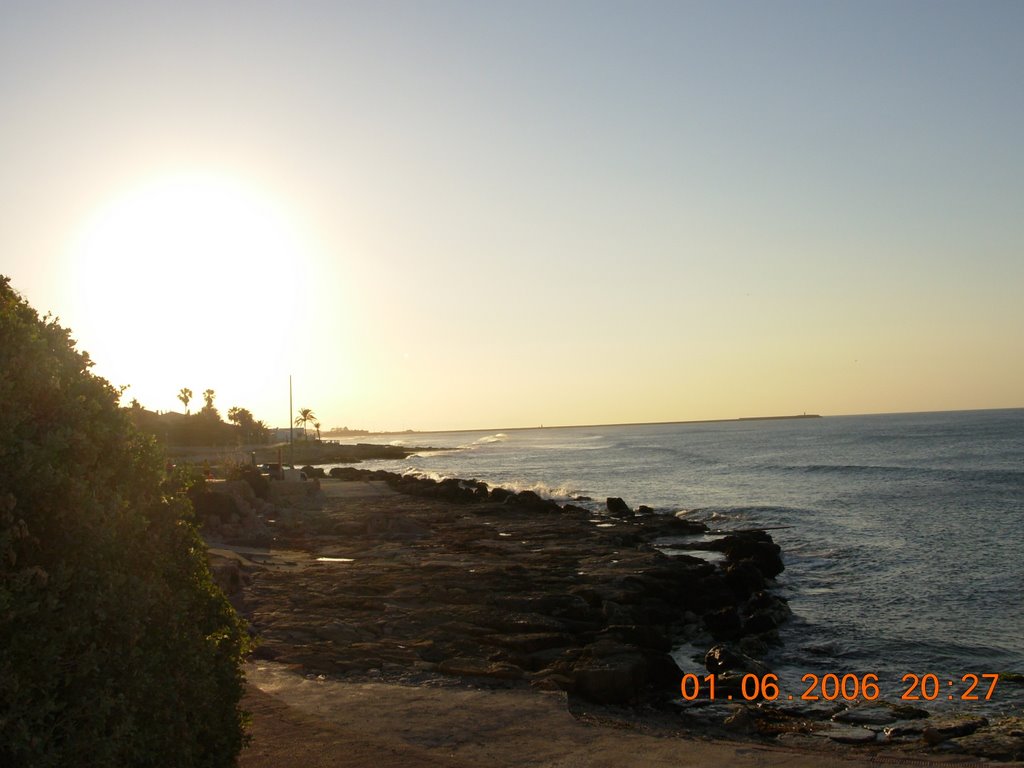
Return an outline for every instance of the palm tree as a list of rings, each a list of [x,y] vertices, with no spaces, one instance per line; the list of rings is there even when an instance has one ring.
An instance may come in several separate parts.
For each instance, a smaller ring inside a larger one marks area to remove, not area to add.
[[[213,402],[215,395],[215,391],[212,389],[208,389],[203,392],[203,397],[205,401],[205,408],[213,410]]]
[[[186,413],[189,413],[188,404],[191,399],[192,399],[193,395],[192,391],[188,388],[182,388],[179,392],[177,396],[178,399],[181,400],[186,408]]]
[[[295,426],[302,426],[303,430],[304,438],[308,439],[305,428],[307,422],[315,422],[317,418],[311,409],[307,408],[300,408],[294,422]]]
[[[321,425],[319,421],[313,421],[313,425],[316,431],[316,442],[320,442],[321,437],[320,436],[320,429]]]

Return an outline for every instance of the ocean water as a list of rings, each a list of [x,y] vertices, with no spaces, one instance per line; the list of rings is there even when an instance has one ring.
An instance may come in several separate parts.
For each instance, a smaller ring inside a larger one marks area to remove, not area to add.
[[[964,674],[1024,673],[1024,409],[713,423],[535,429],[501,432],[413,434],[394,441],[454,449],[420,453],[400,462],[368,462],[361,466],[438,477],[473,478],[514,489],[532,489],[560,501],[589,496],[596,511],[608,496],[622,496],[633,508],[643,503],[666,515],[681,511],[718,529],[767,527],[782,548],[786,569],[777,580],[777,591],[788,599],[795,615],[782,630],[784,645],[767,657],[785,692],[800,698],[805,674],[877,674],[883,697],[897,702],[912,681],[903,676],[934,674],[940,686],[936,700],[912,702],[933,709],[948,708],[991,715],[1023,713],[1024,684],[999,681],[990,701],[961,701]],[[683,646],[675,653],[685,670],[699,671],[690,657],[702,649]],[[985,697],[988,679],[974,693]]]

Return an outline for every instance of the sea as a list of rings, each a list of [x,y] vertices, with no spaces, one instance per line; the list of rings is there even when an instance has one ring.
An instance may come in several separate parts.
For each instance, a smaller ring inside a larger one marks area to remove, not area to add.
[[[794,616],[781,628],[781,643],[765,659],[780,679],[781,694],[801,700],[809,685],[819,697],[824,676],[847,677],[847,694],[874,674],[883,700],[942,710],[998,716],[1024,714],[1024,549],[1024,409],[713,422],[549,428],[406,434],[387,442],[444,449],[419,452],[402,461],[365,462],[362,466],[438,478],[459,477],[590,506],[599,515],[608,496],[622,497],[631,506],[647,505],[657,512],[703,521],[716,530],[767,528],[782,549],[785,568],[773,589],[788,600]],[[684,672],[700,673],[702,647],[683,644],[673,653]]]

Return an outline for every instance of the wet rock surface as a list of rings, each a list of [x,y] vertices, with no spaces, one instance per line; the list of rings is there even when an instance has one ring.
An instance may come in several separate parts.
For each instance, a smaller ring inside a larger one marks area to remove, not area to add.
[[[669,652],[682,636],[698,631],[713,638],[704,662],[725,689],[740,691],[743,674],[765,675],[763,653],[778,641],[777,627],[791,614],[785,601],[772,593],[773,578],[784,568],[779,548],[763,530],[710,535],[704,526],[668,515],[634,513],[614,500],[604,513],[463,480],[432,481],[349,468],[333,471],[316,493],[295,495],[296,506],[262,504],[246,497],[251,510],[211,508],[211,558],[215,574],[260,639],[255,655],[333,679],[384,680],[414,684],[533,688],[568,691],[571,701],[651,713],[649,719],[703,734],[762,739],[818,748],[879,749],[931,753],[960,752],[1003,761],[1024,756],[1024,726],[1018,721],[903,720],[880,702],[860,707],[833,702],[814,708],[758,703],[684,702],[679,694],[682,674]],[[672,549],[724,552],[724,561],[715,564],[687,554],[666,556],[653,545],[671,539]]]

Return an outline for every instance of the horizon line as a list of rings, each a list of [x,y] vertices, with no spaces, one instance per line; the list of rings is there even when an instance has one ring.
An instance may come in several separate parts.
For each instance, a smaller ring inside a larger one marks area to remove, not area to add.
[[[557,429],[652,426],[698,424],[729,423],[799,419],[817,419],[844,418],[860,416],[890,416],[936,414],[941,413],[964,413],[994,411],[1024,410],[1024,405],[1016,406],[981,408],[962,408],[916,411],[891,411],[824,415],[811,413],[775,416],[753,416],[707,419],[623,422],[580,424],[565,424],[478,428],[382,430],[380,431],[368,430],[364,436],[384,435],[465,433],[476,432],[502,432],[547,429]]]

